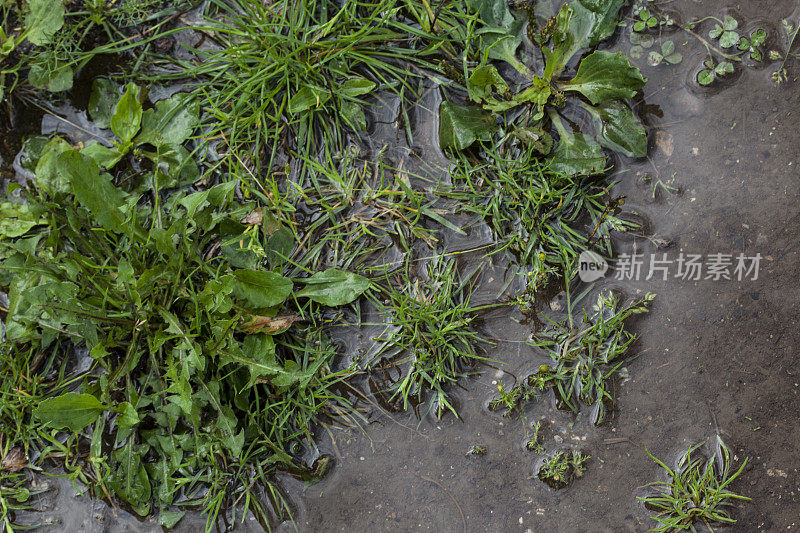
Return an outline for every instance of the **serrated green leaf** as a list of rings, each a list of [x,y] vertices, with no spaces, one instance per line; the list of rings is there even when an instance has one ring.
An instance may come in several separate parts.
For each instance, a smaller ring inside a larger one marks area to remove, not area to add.
[[[101,175],[99,166],[95,161],[75,150],[70,150],[58,155],[58,167],[60,172],[70,185],[73,193],[80,204],[91,212],[93,217],[100,225],[108,230],[121,234],[129,233],[123,210],[125,195],[121,190],[111,184],[110,177],[106,174]]]

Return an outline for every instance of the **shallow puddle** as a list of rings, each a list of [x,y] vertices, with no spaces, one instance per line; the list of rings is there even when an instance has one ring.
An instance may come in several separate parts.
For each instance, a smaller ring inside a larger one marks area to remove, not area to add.
[[[650,159],[618,162],[614,194],[627,196],[623,212],[643,223],[642,233],[617,237],[616,253],[645,255],[640,279],[616,279],[612,270],[592,290],[615,289],[629,296],[657,293],[651,312],[636,319],[631,329],[641,336],[630,352],[638,357],[626,364],[629,378],[615,383],[615,408],[598,427],[589,408],[576,415],[557,409],[551,392],[525,408],[521,416],[505,417],[486,408],[500,380],[509,385],[550,360],[544,352],[525,344],[535,327],[513,308],[491,312],[480,325],[481,332],[496,342],[487,356],[508,363],[498,368],[479,367],[480,374],[461,382],[454,395],[461,419],[448,414],[441,419],[377,411],[362,429],[331,428],[322,432],[321,451],[335,456],[335,468],[319,482],[309,487],[287,476],[281,483],[300,531],[645,531],[654,524],[637,497],[646,483],[663,480],[663,473],[645,452],[645,447],[658,457],[673,459],[691,444],[720,434],[740,460],[749,456],[751,463],[733,489],[753,499],[734,510],[740,531],[788,531],[800,525],[800,477],[797,458],[800,453],[800,371],[797,367],[800,255],[800,181],[796,119],[800,111],[800,92],[795,78],[777,85],[771,78],[774,68],[745,68],[712,90],[693,82],[706,49],[679,31],[673,38],[685,55],[678,65],[647,66],[647,55],[638,61],[648,79],[644,101],[634,101],[650,130]],[[125,512],[85,498],[72,499],[69,483],[58,481],[56,490],[43,498],[35,518],[56,521],[51,530],[138,531],[161,529],[152,521],[139,522]],[[438,93],[429,90],[413,116],[414,146],[399,143],[396,122],[373,123],[373,146],[390,145],[390,154],[412,171],[429,174],[448,163],[435,146],[437,122],[429,110],[438,108]],[[735,12],[745,29],[768,26],[776,43],[781,43],[779,23],[797,7],[790,1],[763,3],[698,2],[685,0],[668,5],[683,20]],[[565,489],[553,490],[536,477],[542,456],[525,449],[526,437],[536,421],[542,421],[542,444],[548,452],[575,446],[591,456],[586,473]],[[762,256],[757,279],[685,279],[676,276],[680,254],[720,254]],[[486,261],[479,248],[490,234],[484,226],[473,226],[467,236],[445,235],[448,252],[462,251],[463,268]],[[491,302],[505,287],[508,264],[486,265],[476,303]],[[555,318],[566,308],[563,293],[539,304],[541,312]],[[671,262],[665,281],[660,270],[646,280],[652,253]],[[177,531],[195,531],[205,523],[202,517],[189,515],[178,524]],[[630,50],[625,35],[617,37],[614,49]],[[485,455],[467,455],[474,444],[486,447]],[[256,521],[245,521],[244,530],[261,530]],[[277,529],[290,532],[296,526],[284,521]],[[345,337],[339,340],[351,350],[358,349]]]

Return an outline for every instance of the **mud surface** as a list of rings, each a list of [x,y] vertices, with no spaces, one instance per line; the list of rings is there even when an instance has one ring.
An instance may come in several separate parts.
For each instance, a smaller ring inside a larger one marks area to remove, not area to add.
[[[706,50],[690,44],[681,65],[652,68],[639,61],[650,80],[638,109],[651,130],[651,160],[619,162],[615,193],[628,196],[624,210],[644,223],[643,235],[620,237],[617,252],[646,254],[640,280],[617,280],[610,276],[596,283],[595,289],[612,288],[631,296],[649,291],[658,294],[650,313],[632,323],[640,337],[631,353],[640,355],[627,365],[630,379],[616,384],[616,408],[603,425],[595,426],[587,409],[578,417],[558,410],[549,395],[527,408],[521,418],[506,418],[485,408],[500,378],[508,383],[549,361],[545,353],[524,344],[534,329],[517,311],[495,312],[480,325],[483,333],[498,340],[488,355],[507,362],[502,373],[487,367],[455,394],[462,418],[417,419],[413,413],[378,416],[362,430],[331,430],[320,448],[336,456],[336,467],[320,482],[307,488],[292,479],[283,480],[284,491],[295,509],[297,527],[302,531],[645,531],[654,524],[636,497],[645,483],[664,479],[661,470],[646,456],[645,447],[660,458],[674,458],[692,443],[720,434],[740,460],[750,456],[751,466],[732,489],[754,499],[734,511],[739,531],[788,531],[800,526],[800,401],[799,330],[800,150],[796,120],[800,113],[800,83],[792,78],[778,86],[769,78],[775,67],[737,69],[733,79],[711,90],[691,82]],[[651,253],[664,254],[673,261],[681,254],[731,254],[762,255],[758,280],[691,280],[676,278],[673,263],[669,279],[644,279]],[[140,522],[101,503],[71,499],[69,483],[61,483],[42,503],[43,515],[59,520],[58,530],[141,531],[161,529],[152,522]],[[592,457],[585,475],[565,489],[555,491],[534,477],[541,457],[524,449],[526,429],[536,420],[544,420],[543,443],[548,452],[576,445]],[[768,23],[774,29],[797,8],[793,2],[697,2],[687,0],[668,4],[684,20],[733,12],[746,27]],[[397,150],[432,163],[446,161],[434,146],[436,123],[422,107],[414,116],[415,146]],[[491,299],[503,282],[503,265],[487,270],[481,298]],[[486,237],[482,228],[473,228],[471,242],[449,241],[450,248],[465,249]],[[374,124],[376,139],[396,137],[395,123]],[[541,306],[552,317],[565,306],[562,294]],[[202,526],[202,518],[187,516],[176,529],[191,532]],[[657,179],[680,186],[677,194],[653,188]],[[486,456],[464,456],[475,443],[487,447]],[[436,109],[435,90],[426,97],[424,106]],[[614,46],[624,51],[629,47],[623,35]],[[684,34],[675,34],[676,44],[690,39]],[[800,70],[796,60],[790,60],[790,72]],[[285,522],[278,530],[292,531],[295,527]]]

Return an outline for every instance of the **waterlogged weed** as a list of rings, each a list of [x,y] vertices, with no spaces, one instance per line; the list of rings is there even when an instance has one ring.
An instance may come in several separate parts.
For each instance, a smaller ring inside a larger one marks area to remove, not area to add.
[[[702,523],[710,529],[714,526],[735,524],[737,520],[730,516],[729,509],[739,501],[747,501],[751,499],[733,492],[727,489],[743,472],[748,462],[747,457],[738,470],[734,471],[732,458],[729,450],[721,438],[716,437],[716,449],[711,457],[698,456],[698,449],[705,443],[700,443],[693,446],[681,456],[676,466],[671,468],[647,451],[648,455],[664,470],[667,476],[667,481],[653,482],[646,487],[656,491],[652,494],[638,498],[650,510],[658,513],[651,518],[659,524],[649,531],[664,533],[687,530],[695,531],[695,524]]]
[[[479,354],[477,346],[482,340],[471,325],[480,309],[470,306],[472,276],[461,277],[454,260],[439,256],[426,265],[425,282],[403,276],[398,280],[388,279],[379,297],[386,300],[376,302],[389,322],[387,336],[377,339],[382,344],[372,364],[397,367],[402,374],[394,386],[393,397],[401,398],[405,409],[411,404],[420,405],[431,394],[427,412],[434,412],[438,417],[448,410],[457,416],[457,412],[449,398],[447,388],[465,374],[465,366],[485,358]]]
[[[758,61],[762,61],[763,55],[759,48],[764,42],[767,36],[766,31],[762,29],[758,29],[751,33],[749,38],[743,36],[740,41],[738,48],[743,51],[748,52],[751,60]]]
[[[681,62],[683,58],[682,54],[676,51],[674,41],[668,40],[661,43],[661,52],[651,51],[649,54],[648,61],[651,66],[657,66],[663,62],[671,64],[677,64]]]
[[[714,26],[708,33],[709,37],[713,39],[718,39],[721,47],[725,49],[735,47],[739,42],[740,37],[738,32],[736,31],[738,27],[738,21],[730,15],[726,15],[722,21],[717,22]]]
[[[579,401],[587,405],[597,405],[597,423],[603,419],[606,408],[605,403],[613,400],[609,389],[610,381],[626,362],[625,355],[637,336],[625,330],[625,322],[629,317],[646,312],[648,304],[654,299],[654,295],[648,294],[623,306],[619,296],[609,292],[602,292],[590,312],[584,310],[581,323],[576,324],[571,314],[572,302],[569,306],[568,316],[560,322],[550,320],[551,326],[536,334],[532,345],[547,348],[554,363],[553,367],[539,372],[530,378],[528,385],[552,387],[563,406],[577,412],[579,408]]]
[[[708,59],[703,64],[706,68],[700,71],[697,76],[697,81],[702,85],[709,85],[715,81],[718,78],[734,72],[734,68],[732,63],[728,61],[722,61],[716,64],[714,63],[713,59]]]
[[[486,446],[480,445],[473,445],[465,454],[465,456],[481,456],[486,455],[487,451]]]
[[[582,477],[586,469],[586,465],[590,457],[575,449],[567,451],[559,451],[545,457],[538,471],[538,478],[557,490],[568,485],[575,479]]]
[[[567,174],[598,174],[606,167],[601,145],[635,158],[646,154],[646,133],[630,107],[621,101],[632,97],[643,87],[646,80],[623,54],[597,50],[585,56],[578,66],[577,73],[569,79],[563,75],[569,60],[582,50],[593,48],[613,33],[617,16],[622,4],[621,0],[605,0],[588,5],[578,0],[566,4],[535,40],[546,59],[546,66],[540,77],[513,57],[519,42],[519,28],[504,1],[483,3],[480,11],[482,15],[488,10],[503,14],[505,37],[501,55],[494,58],[506,60],[531,81],[515,88],[501,76],[496,67],[487,61],[491,54],[475,67],[465,66],[467,95],[477,105],[459,106],[445,100],[440,111],[446,117],[459,116],[460,120],[443,120],[440,125],[440,143],[443,148],[454,151],[463,150],[477,141],[493,139],[498,129],[497,117],[519,108],[522,113],[514,113],[513,126],[533,132],[532,143],[540,153],[554,155],[554,169]],[[578,94],[586,97],[591,104],[586,104],[599,120],[594,137],[587,134],[570,132],[563,125],[557,111]],[[615,131],[615,143],[608,143],[604,131]],[[603,106],[615,105],[616,113],[604,113]],[[551,134],[558,132],[558,142],[554,144]]]
[[[542,444],[542,438],[540,434],[542,429],[542,421],[536,421],[528,431],[526,428],[525,448],[540,455],[544,455],[545,450]]]
[[[659,19],[654,15],[647,9],[641,9],[637,15],[639,19],[633,23],[633,30],[636,32],[642,32],[648,29],[653,28],[659,25]]]

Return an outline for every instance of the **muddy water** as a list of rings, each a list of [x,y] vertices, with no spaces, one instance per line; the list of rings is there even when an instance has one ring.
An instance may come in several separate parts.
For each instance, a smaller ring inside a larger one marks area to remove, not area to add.
[[[672,37],[678,45],[689,40],[680,66],[642,67],[649,80],[638,109],[651,129],[651,157],[643,162],[620,161],[615,193],[628,196],[624,210],[644,223],[643,235],[619,237],[616,250],[621,253],[664,254],[674,261],[679,254],[740,253],[763,256],[758,280],[616,279],[598,281],[594,289],[611,288],[632,296],[649,291],[658,294],[650,313],[632,323],[640,338],[631,351],[640,356],[626,365],[631,377],[615,386],[616,407],[605,423],[596,427],[587,409],[577,417],[556,409],[553,398],[546,396],[518,418],[506,418],[485,409],[499,379],[513,385],[513,375],[523,376],[548,360],[544,353],[525,344],[533,328],[515,311],[495,312],[481,323],[483,333],[498,340],[488,355],[507,362],[502,373],[489,367],[454,392],[462,418],[418,419],[413,413],[376,416],[363,430],[330,429],[320,448],[337,456],[336,467],[320,482],[308,488],[289,478],[281,483],[295,510],[296,526],[303,531],[644,531],[654,524],[636,497],[642,484],[663,479],[660,469],[646,456],[645,447],[661,458],[673,459],[692,443],[720,434],[740,460],[750,456],[751,466],[733,488],[754,500],[734,510],[741,531],[776,531],[800,528],[800,368],[799,364],[800,268],[800,146],[795,119],[800,115],[800,89],[793,79],[778,86],[769,78],[774,68],[745,68],[730,81],[708,90],[691,83],[705,50],[684,33]],[[152,522],[139,522],[122,511],[72,497],[69,484],[61,482],[42,503],[43,516],[59,521],[55,529],[140,531],[160,529]],[[544,422],[543,443],[548,452],[575,445],[592,457],[585,475],[563,490],[553,490],[534,477],[541,457],[524,449],[526,429],[539,419]],[[701,2],[687,0],[668,4],[684,20],[734,11],[748,28],[767,21],[775,28],[797,8],[793,2]],[[437,93],[431,90],[413,117],[413,145],[394,149],[413,168],[446,164],[435,146],[436,123],[428,109],[436,109]],[[490,300],[504,282],[504,264],[487,269],[479,298]],[[485,241],[485,229],[475,226],[468,241],[448,240],[448,250],[460,250]],[[398,140],[395,123],[374,123],[375,142]],[[563,294],[543,303],[541,310],[555,317],[564,305]],[[187,516],[176,529],[191,532],[202,526],[202,518]],[[675,194],[653,188],[657,179],[679,186]],[[476,443],[488,448],[484,456],[464,455]],[[800,71],[800,63],[789,61],[790,71]],[[615,47],[624,50],[629,46],[622,37]],[[295,527],[285,522],[278,529],[290,532]],[[260,529],[248,520],[244,529]]]

